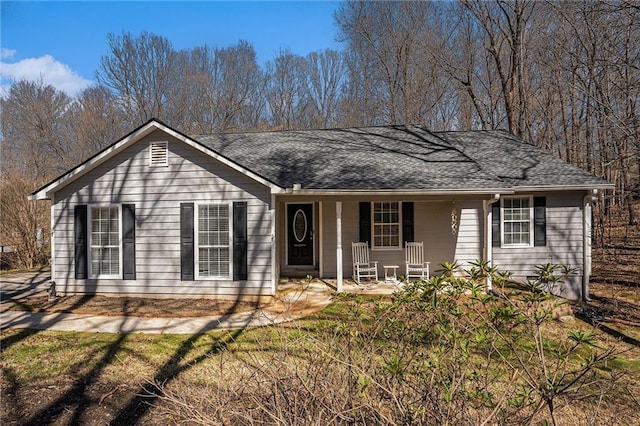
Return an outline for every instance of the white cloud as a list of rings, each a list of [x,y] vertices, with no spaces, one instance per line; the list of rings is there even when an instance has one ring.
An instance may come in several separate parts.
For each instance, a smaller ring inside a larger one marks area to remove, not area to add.
[[[15,55],[16,51],[16,50],[6,48],[2,48],[1,53],[1,58],[6,59],[11,58]]]
[[[17,81],[22,79],[30,81],[41,81],[46,84],[50,84],[57,89],[66,92],[69,96],[74,96],[87,87],[92,84],[92,81],[85,79],[67,65],[58,61],[50,55],[46,55],[36,58],[26,58],[16,62],[0,62],[0,73],[3,89],[7,85],[5,80],[10,80]],[[5,50],[11,49],[2,49],[2,56],[5,57]]]

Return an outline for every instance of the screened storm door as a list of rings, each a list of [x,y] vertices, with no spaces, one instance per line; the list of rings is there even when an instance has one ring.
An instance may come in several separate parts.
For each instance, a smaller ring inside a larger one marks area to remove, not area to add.
[[[303,204],[287,204],[287,239],[288,265],[313,265],[314,258],[313,241],[313,204],[309,203]]]

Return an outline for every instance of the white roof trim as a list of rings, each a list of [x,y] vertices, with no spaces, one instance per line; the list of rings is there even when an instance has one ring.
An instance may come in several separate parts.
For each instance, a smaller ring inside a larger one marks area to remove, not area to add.
[[[307,195],[340,196],[369,196],[373,195],[388,196],[409,196],[432,195],[483,195],[499,193],[502,194],[512,194],[515,192],[511,188],[490,189],[466,190],[461,189],[423,190],[332,190],[306,189],[296,190],[288,189],[281,194],[286,195],[302,196]]]
[[[271,193],[276,193],[283,192],[283,189],[247,169],[220,155],[214,151],[187,137],[181,134],[167,126],[155,120],[152,120],[141,127],[61,176],[28,196],[28,200],[37,200],[50,199],[52,194],[68,184],[76,180],[117,154],[123,151],[139,140],[157,130],[160,130],[215,159],[220,162],[264,185],[271,189]]]
[[[613,189],[615,185],[606,183],[604,184],[591,184],[579,185],[559,186],[555,185],[527,186],[516,186],[512,188],[516,192],[530,192],[553,191],[581,191],[597,189]]]

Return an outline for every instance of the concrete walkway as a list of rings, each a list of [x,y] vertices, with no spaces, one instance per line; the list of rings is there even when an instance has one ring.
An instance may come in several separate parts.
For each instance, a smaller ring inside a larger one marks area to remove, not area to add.
[[[292,283],[281,286],[277,300],[272,305],[259,310],[215,316],[184,318],[150,318],[126,316],[105,316],[59,313],[39,313],[19,311],[11,311],[2,305],[14,296],[43,292],[46,298],[46,286],[49,279],[46,274],[39,273],[0,275],[0,288],[2,292],[2,300],[0,304],[0,329],[10,328],[67,331],[111,333],[180,334],[194,334],[217,330],[230,330],[266,326],[294,320],[310,315],[325,308],[331,301],[332,289],[320,281],[316,281],[309,284]]]

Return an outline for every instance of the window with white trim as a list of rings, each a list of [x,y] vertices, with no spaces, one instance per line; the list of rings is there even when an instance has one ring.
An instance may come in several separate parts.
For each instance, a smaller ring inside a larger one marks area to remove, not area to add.
[[[160,166],[168,166],[168,141],[151,141],[149,144],[149,166],[153,167]]]
[[[231,244],[232,240],[230,226],[231,221],[229,204],[199,204],[197,208],[196,231],[197,238],[196,239],[197,247],[195,251],[196,255],[197,275],[198,278],[231,278]]]
[[[94,277],[120,277],[121,253],[121,247],[120,210],[119,206],[110,206],[106,207],[92,206],[90,208],[90,264],[91,266],[90,275]]]
[[[401,219],[400,202],[373,202],[373,207],[372,212],[373,218],[372,222],[373,232],[373,248],[397,248],[401,247],[401,238],[400,227]]]
[[[532,246],[533,234],[533,208],[532,197],[502,197],[502,223],[501,225],[503,246],[522,247],[527,247]]]

